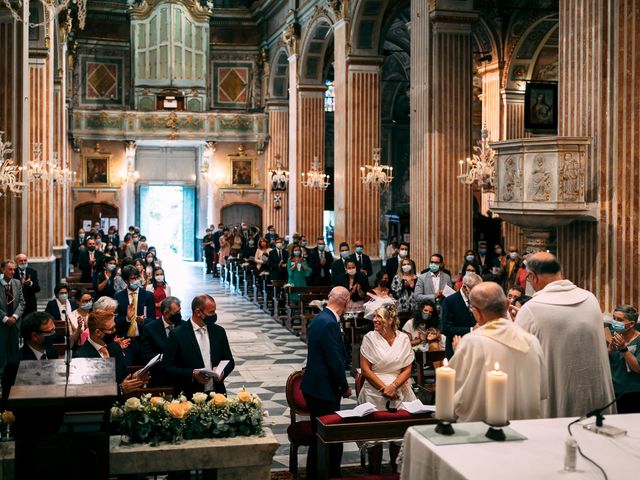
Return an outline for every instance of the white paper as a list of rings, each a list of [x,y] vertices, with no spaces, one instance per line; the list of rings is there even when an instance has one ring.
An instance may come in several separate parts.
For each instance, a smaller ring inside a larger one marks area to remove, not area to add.
[[[418,398],[414,401],[410,402],[403,402],[402,405],[409,413],[413,414],[417,414],[431,412],[435,412],[435,405],[424,405]]]
[[[226,367],[230,362],[226,360],[223,360],[213,369],[202,368],[198,370],[216,381],[221,377]]]
[[[456,293],[455,290],[448,285],[445,285],[443,292],[444,297],[448,297]]]
[[[377,411],[377,408],[372,403],[369,402],[359,405],[353,409],[349,410],[343,410],[335,412],[341,417],[344,418],[363,417]]]
[[[141,369],[135,372],[134,376],[142,375],[143,374],[149,370],[154,366],[162,361],[163,356],[162,352],[154,357]]]

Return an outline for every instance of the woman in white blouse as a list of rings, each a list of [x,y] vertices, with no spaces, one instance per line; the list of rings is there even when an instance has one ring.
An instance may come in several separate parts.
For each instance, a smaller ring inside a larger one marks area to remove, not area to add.
[[[88,318],[93,306],[93,299],[91,294],[87,289],[82,289],[77,292],[75,296],[78,305],[77,309],[72,311],[69,315],[69,319],[71,328],[70,342],[72,347],[81,345],[85,342],[89,335],[89,331],[87,327]]]

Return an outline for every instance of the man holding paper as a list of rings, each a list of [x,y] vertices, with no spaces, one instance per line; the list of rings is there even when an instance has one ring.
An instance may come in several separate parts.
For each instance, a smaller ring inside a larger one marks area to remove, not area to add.
[[[195,297],[192,302],[192,315],[191,320],[173,331],[168,340],[164,356],[165,373],[173,382],[175,395],[182,393],[189,397],[196,392],[206,392],[227,393],[223,381],[234,368],[234,362],[225,330],[221,327],[215,324],[217,320],[215,300],[209,295],[202,294]]]
[[[482,278],[477,274],[469,273],[464,276],[462,282],[462,286],[458,292],[446,297],[442,305],[441,324],[441,332],[446,338],[446,356],[449,360],[453,355],[452,341],[455,336],[463,336],[471,332],[476,325],[476,321],[470,310],[470,303],[469,296],[471,291],[474,287],[482,282]]]

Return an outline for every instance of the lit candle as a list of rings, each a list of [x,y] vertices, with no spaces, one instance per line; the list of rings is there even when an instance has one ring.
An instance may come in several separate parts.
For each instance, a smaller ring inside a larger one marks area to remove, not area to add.
[[[459,177],[462,177],[463,175],[463,166],[464,162],[463,160],[459,160]]]
[[[486,391],[486,422],[491,425],[504,425],[508,422],[507,413],[507,389],[508,375],[499,369],[499,363],[495,362],[494,370],[487,372],[485,389]]]
[[[454,406],[455,378],[456,374],[455,370],[448,366],[448,361],[445,359],[442,367],[436,369],[436,412],[435,416],[439,420],[451,421],[454,420]]]

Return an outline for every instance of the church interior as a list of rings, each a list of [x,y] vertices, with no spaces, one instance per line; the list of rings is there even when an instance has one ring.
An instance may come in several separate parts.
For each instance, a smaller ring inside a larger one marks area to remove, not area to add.
[[[6,293],[0,292],[0,313],[11,321],[0,324],[0,350],[24,345],[18,315],[13,336],[11,277],[20,271],[20,253],[40,281],[32,312],[54,303],[60,317],[66,301],[58,301],[61,286],[80,303],[85,290],[95,304],[101,296],[104,245],[121,250],[116,269],[127,292],[125,239],[139,258],[137,237],[147,237],[140,262],[152,245],[155,250],[148,276],[155,318],[164,318],[163,298],[155,298],[157,268],[182,305],[182,320],[201,313],[204,323],[211,317],[194,297],[211,294],[235,360],[235,371],[223,373],[229,397],[249,390],[260,396],[270,437],[253,447],[267,461],[238,466],[226,457],[245,457],[240,453],[210,453],[220,466],[188,462],[199,453],[167,454],[174,465],[113,447],[82,464],[101,478],[161,473],[169,478],[190,478],[189,471],[203,470],[205,478],[315,478],[305,457],[319,455],[318,478],[328,478],[334,445],[344,441],[343,476],[374,478],[482,478],[483,468],[456,464],[442,444],[422,456],[428,466],[407,467],[429,440],[410,438],[408,426],[433,423],[432,419],[378,420],[370,431],[307,425],[307,436],[319,435],[320,448],[292,438],[290,425],[310,414],[291,403],[290,375],[311,364],[313,301],[333,301],[329,265],[339,262],[351,294],[346,249],[374,292],[403,279],[403,244],[410,252],[413,280],[405,301],[396,297],[401,322],[412,321],[416,284],[434,263],[450,274],[451,293],[463,290],[468,309],[477,301],[465,284],[468,271],[502,286],[501,299],[517,284],[529,301],[555,264],[562,265],[562,277],[593,296],[601,321],[640,303],[640,0],[0,0],[0,260]],[[355,395],[341,406],[356,407],[356,377],[362,377],[364,334],[379,327],[347,311],[342,317],[347,377]],[[19,455],[19,415],[40,408],[33,399],[3,406],[16,412],[15,448],[0,442],[0,479],[17,478],[43,473]],[[618,348],[635,387],[620,391],[614,375],[612,395],[633,394],[640,413],[640,364],[635,359],[635,327],[607,336],[609,354]],[[416,350],[410,378],[437,407],[436,372],[445,355],[445,338],[438,352]],[[389,471],[370,469],[377,447],[362,447],[362,441],[403,439],[404,465],[396,469],[391,442]],[[638,472],[638,456],[623,448],[626,465],[578,459],[593,478],[618,478],[612,472]],[[114,313],[117,336],[137,342],[144,334],[125,308]],[[558,476],[560,463],[549,473],[536,466],[527,476],[512,460],[493,478]],[[88,254],[89,274],[78,266],[90,235],[97,232],[97,247]],[[74,355],[63,312],[61,358]],[[433,311],[444,319],[442,290],[434,283]],[[640,435],[640,416],[613,424]],[[513,434],[534,439],[537,429],[519,429],[516,416]],[[103,424],[87,442],[110,441]],[[69,436],[68,409],[55,402]],[[576,438],[596,456],[595,440]],[[554,453],[564,458],[566,430]],[[313,247],[319,262],[316,269],[306,255]],[[265,237],[264,268],[256,252]],[[298,251],[308,264],[290,263]],[[124,388],[103,407],[128,395]],[[11,360],[0,353],[0,372]],[[572,417],[568,415],[539,414],[536,418]],[[80,445],[83,432],[68,445]],[[271,252],[280,254],[271,268]]]

